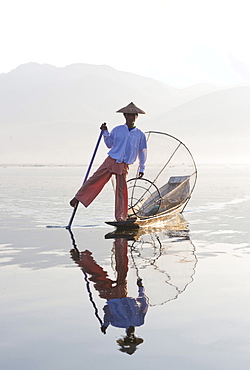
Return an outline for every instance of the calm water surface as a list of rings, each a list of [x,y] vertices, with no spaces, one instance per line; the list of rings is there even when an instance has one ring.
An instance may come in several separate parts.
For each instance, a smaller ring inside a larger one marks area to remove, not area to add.
[[[146,230],[127,239],[113,238],[112,227],[105,225],[104,221],[113,219],[113,192],[110,183],[89,209],[79,207],[73,227],[73,236],[64,227],[72,214],[68,203],[84,176],[84,167],[1,167],[1,214],[0,248],[1,330],[0,344],[1,358],[1,369],[20,370],[117,369],[153,368],[174,370],[201,369],[250,369],[250,231],[250,166],[200,166],[197,185],[178,230],[172,230],[168,224],[162,229]],[[124,326],[135,326],[136,343],[128,345]],[[105,334],[100,330],[104,322],[110,322]],[[143,289],[137,286],[138,278],[142,280]]]

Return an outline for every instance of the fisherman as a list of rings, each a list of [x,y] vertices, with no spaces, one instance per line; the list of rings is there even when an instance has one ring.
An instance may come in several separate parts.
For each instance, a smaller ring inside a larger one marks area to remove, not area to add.
[[[116,111],[123,114],[125,118],[125,124],[117,126],[109,133],[105,122],[99,127],[103,132],[104,142],[109,149],[108,156],[103,163],[97,170],[82,186],[78,191],[75,196],[70,202],[71,207],[76,207],[79,201],[87,208],[100,192],[104,186],[110,179],[114,173],[116,177],[115,208],[115,215],[116,221],[126,221],[128,217],[128,193],[126,179],[129,169],[129,165],[134,163],[138,156],[139,160],[139,178],[143,177],[145,168],[146,155],[147,151],[147,146],[145,134],[135,126],[135,122],[139,114],[145,114],[145,112],[132,103]]]

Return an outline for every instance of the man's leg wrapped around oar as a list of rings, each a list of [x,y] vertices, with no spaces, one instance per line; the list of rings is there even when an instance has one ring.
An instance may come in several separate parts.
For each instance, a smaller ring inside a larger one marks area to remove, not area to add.
[[[75,195],[75,199],[80,202],[86,207],[88,207],[101,191],[105,185],[111,178],[112,174],[116,174],[115,208],[115,214],[116,220],[126,220],[128,211],[128,201],[127,186],[126,179],[128,171],[128,165],[124,163],[117,163],[114,159],[109,156],[97,170],[81,187]]]

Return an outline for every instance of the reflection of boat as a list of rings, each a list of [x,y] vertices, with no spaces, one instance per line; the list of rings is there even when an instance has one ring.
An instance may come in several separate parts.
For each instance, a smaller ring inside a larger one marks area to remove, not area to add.
[[[105,235],[105,239],[124,238],[128,240],[139,240],[143,235],[147,234],[151,234],[161,232],[164,230],[170,236],[186,236],[189,230],[188,228],[188,224],[183,215],[179,213],[177,213],[166,218],[162,218],[162,220],[151,224],[149,223],[144,225],[144,227],[132,228],[118,228],[111,232]]]
[[[197,174],[196,166],[193,158],[189,150],[181,141],[170,135],[160,132],[150,131],[146,133],[148,146],[147,172],[151,179],[137,178],[138,170],[132,167],[135,176],[128,181],[129,205],[129,217],[128,221],[114,222],[105,222],[108,224],[120,228],[137,228],[155,224],[162,221],[169,222],[174,215],[181,213],[184,209],[190,198],[196,182]]]
[[[187,286],[193,281],[197,260],[195,253],[195,248],[189,236],[189,231],[183,227],[186,224],[180,223],[179,227],[170,229],[168,227],[162,228],[154,227],[140,228],[137,230],[131,230],[120,232],[117,230],[104,236],[107,239],[116,239],[123,238],[128,240],[129,260],[129,276],[136,276],[143,281],[150,306],[161,305],[167,302],[175,299],[186,290]]]

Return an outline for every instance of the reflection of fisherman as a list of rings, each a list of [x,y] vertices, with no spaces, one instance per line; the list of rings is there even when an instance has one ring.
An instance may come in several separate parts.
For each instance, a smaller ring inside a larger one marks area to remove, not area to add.
[[[127,245],[127,239],[120,239],[116,239],[114,243],[117,278],[114,282],[109,278],[107,272],[100,266],[96,262],[88,250],[77,254],[74,248],[71,252],[72,257],[82,270],[82,271],[91,275],[90,280],[94,282],[94,287],[99,293],[100,297],[107,300],[106,304],[103,309],[104,311],[104,321],[101,327],[101,331],[105,334],[107,329],[110,324],[115,327],[126,329],[126,337],[125,337],[116,341],[121,346],[120,350],[129,354],[135,353],[136,346],[143,342],[143,340],[135,336],[135,327],[143,325],[145,316],[147,312],[148,305],[141,279],[137,280],[138,289],[139,293],[138,298],[127,297],[127,282],[126,280],[128,268]]]
[[[109,299],[103,309],[105,313],[104,318],[104,322],[101,329],[104,334],[110,323],[113,326],[127,329],[131,327],[140,326],[144,324],[144,318],[146,314],[148,306],[144,292],[144,288],[140,279],[139,278],[137,284],[139,287],[139,294],[138,298],[125,297],[121,298],[115,298]]]

